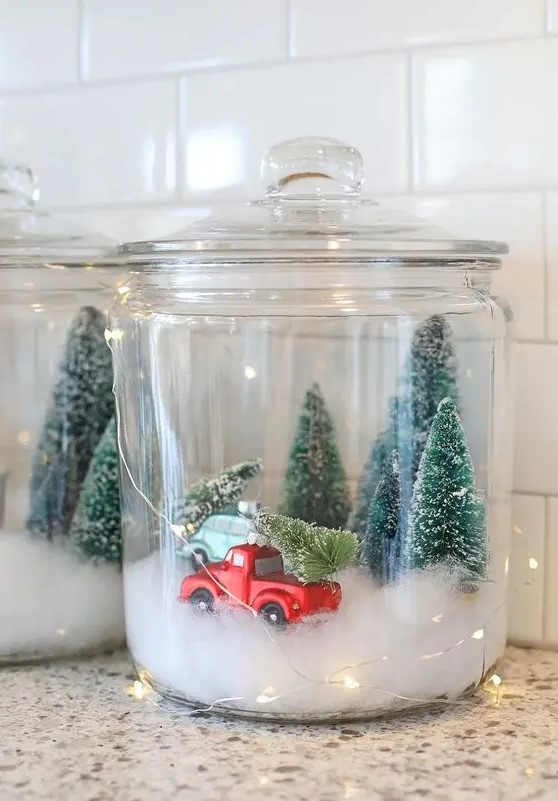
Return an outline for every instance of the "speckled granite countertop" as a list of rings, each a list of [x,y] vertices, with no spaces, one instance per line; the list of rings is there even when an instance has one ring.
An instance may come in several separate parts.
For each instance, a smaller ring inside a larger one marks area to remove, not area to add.
[[[92,660],[3,670],[0,715],[0,801],[248,801],[252,799],[323,801],[412,801],[423,798],[436,801],[520,801],[558,798],[558,653],[510,649],[499,673],[504,677],[503,694],[499,707],[486,691],[464,704],[394,719],[335,727],[287,727],[220,720],[204,714],[195,717],[159,708],[149,699],[141,701],[127,695],[133,676],[125,653]]]

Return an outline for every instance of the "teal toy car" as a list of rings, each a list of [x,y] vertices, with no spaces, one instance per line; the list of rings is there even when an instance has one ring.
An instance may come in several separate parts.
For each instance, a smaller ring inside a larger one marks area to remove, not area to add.
[[[191,559],[193,568],[198,570],[200,560],[205,564],[222,561],[230,547],[246,543],[249,533],[252,529],[253,525],[251,520],[240,515],[216,514],[207,518],[195,534],[189,541],[189,545],[193,552],[186,546],[182,549],[182,556]]]

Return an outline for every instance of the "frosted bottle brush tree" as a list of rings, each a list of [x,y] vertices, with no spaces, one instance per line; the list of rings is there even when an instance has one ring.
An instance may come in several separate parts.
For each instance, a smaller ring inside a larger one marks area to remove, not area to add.
[[[389,405],[388,424],[387,428],[379,434],[373,444],[359,480],[355,502],[348,526],[352,530],[363,536],[367,530],[370,505],[382,476],[390,460],[390,456],[397,447],[397,419],[398,403],[397,398],[392,398]]]
[[[410,444],[410,450],[407,456],[414,481],[417,473],[419,464],[438,406],[443,399],[450,398],[457,406],[457,366],[451,328],[443,316],[435,314],[416,327],[412,339],[411,348],[403,375],[400,394],[400,426],[399,439],[404,450],[404,445]],[[404,454],[399,454],[403,461]]]
[[[94,453],[84,484],[77,510],[70,529],[70,540],[80,553],[95,562],[121,562],[122,555],[121,515],[119,481],[119,460],[118,456],[116,422],[114,416],[109,423],[101,440]]]
[[[338,528],[345,525],[350,511],[350,501],[346,475],[336,441],[334,425],[318,384],[314,383],[306,393],[290,455],[284,482],[284,501],[280,511],[286,515],[329,528]]]
[[[465,586],[469,583],[474,585],[486,577],[488,557],[487,548],[484,504],[476,490],[474,470],[465,435],[455,403],[451,398],[446,398],[439,405],[420,464],[412,502],[410,529],[406,555],[409,568],[424,569],[441,563],[460,571]]]
[[[433,315],[418,325],[414,330],[410,349],[399,383],[398,395],[390,400],[387,428],[380,433],[374,442],[360,478],[354,508],[348,526],[362,537],[366,536],[370,507],[380,481],[385,474],[393,449],[398,451],[400,491],[400,524],[396,542],[389,543],[392,579],[397,571],[397,562],[403,549],[403,539],[407,529],[414,484],[420,461],[438,405],[447,396],[457,405],[457,367],[451,328],[443,315]]]
[[[395,568],[398,561],[400,544],[399,531],[401,511],[399,461],[397,451],[393,450],[391,454],[368,509],[368,515],[365,533],[361,545],[361,560],[380,583],[385,583],[393,577]]]
[[[234,465],[223,470],[215,477],[204,479],[192,485],[184,499],[176,505],[175,516],[177,523],[186,527],[188,535],[194,534],[205,520],[211,515],[228,511],[236,512],[234,505],[241,497],[249,481],[262,471],[263,465],[260,459],[253,459]]]
[[[105,315],[93,307],[82,307],[69,328],[53,394],[33,460],[30,487],[30,512],[26,526],[30,531],[49,539],[61,535],[67,535],[76,509],[84,480],[95,449],[101,438],[114,411],[112,357],[104,336],[105,326]]]

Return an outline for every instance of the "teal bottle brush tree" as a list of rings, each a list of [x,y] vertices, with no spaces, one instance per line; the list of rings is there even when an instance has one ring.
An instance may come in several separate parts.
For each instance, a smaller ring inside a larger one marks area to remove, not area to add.
[[[454,401],[449,396],[439,404],[420,463],[413,496],[406,553],[407,568],[422,569],[441,564],[458,571],[462,578],[462,587],[473,589],[486,578],[488,558],[484,504],[476,489],[474,469],[460,418]]]
[[[420,460],[438,404],[447,396],[458,404],[457,381],[457,364],[454,349],[451,327],[442,315],[433,315],[417,326],[413,333],[410,349],[399,382],[398,394],[390,400],[387,425],[372,444],[369,457],[363,469],[357,489],[356,499],[348,527],[364,536],[367,525],[370,505],[394,449],[398,450],[400,469],[402,514],[406,516],[411,501],[412,491]]]
[[[400,540],[398,536],[401,517],[401,508],[399,462],[397,451],[393,450],[383,472],[369,506],[367,523],[364,536],[361,542],[361,561],[381,584],[387,583],[391,577],[390,573],[391,567],[399,558]]]
[[[318,384],[314,383],[306,393],[290,455],[284,482],[284,502],[280,510],[284,515],[333,529],[345,526],[350,510],[350,500],[347,479],[336,440],[334,424]]]
[[[33,460],[30,487],[30,512],[26,526],[31,532],[49,539],[68,535],[71,522],[77,506],[82,486],[94,452],[114,411],[112,360],[105,338],[105,315],[93,307],[82,307],[69,328],[53,394]]]
[[[114,416],[109,423],[102,438],[95,451],[84,483],[79,502],[70,530],[70,541],[82,555],[94,562],[120,562],[122,557],[122,544],[119,469],[119,461],[117,445],[116,422]]]

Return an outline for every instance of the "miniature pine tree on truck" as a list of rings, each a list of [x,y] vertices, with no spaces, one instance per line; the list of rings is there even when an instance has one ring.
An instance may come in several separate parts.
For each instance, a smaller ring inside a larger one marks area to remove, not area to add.
[[[302,520],[286,516],[263,513],[257,516],[255,524],[257,534],[267,536],[270,544],[278,549],[288,563],[290,572],[304,583],[315,583],[334,580],[335,575],[355,562],[358,555],[358,539],[354,533],[310,524]]]
[[[122,557],[121,513],[120,506],[119,475],[119,464],[117,442],[116,422],[114,416],[109,423],[101,440],[94,453],[84,484],[77,510],[70,529],[70,540],[84,556],[96,562],[120,562]]]
[[[176,506],[175,517],[178,523],[185,526],[189,535],[194,534],[206,518],[212,515],[226,511],[240,499],[249,481],[260,473],[263,468],[261,460],[253,459],[232,466],[221,471],[217,476],[199,481],[190,488],[185,499]]]
[[[105,316],[94,307],[82,307],[70,326],[52,399],[33,460],[30,487],[30,512],[26,526],[31,532],[49,539],[68,534],[84,480],[95,449],[101,438],[114,411],[112,357],[104,336]]]
[[[290,456],[284,483],[285,500],[281,510],[285,515],[330,528],[338,528],[345,525],[350,511],[350,501],[347,480],[336,441],[333,422],[318,384],[313,384],[306,394]]]
[[[389,459],[383,474],[379,482],[369,507],[367,524],[365,534],[361,544],[361,560],[369,569],[378,581],[385,583],[392,577],[398,557],[397,551],[399,542],[398,534],[400,522],[400,493],[399,464],[397,451],[393,451]]]
[[[487,550],[484,504],[476,492],[474,470],[466,439],[455,403],[449,396],[439,404],[421,460],[413,498],[407,554],[408,568],[423,569],[442,563],[459,570],[465,584],[474,585],[486,577],[488,557]]]

